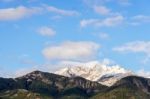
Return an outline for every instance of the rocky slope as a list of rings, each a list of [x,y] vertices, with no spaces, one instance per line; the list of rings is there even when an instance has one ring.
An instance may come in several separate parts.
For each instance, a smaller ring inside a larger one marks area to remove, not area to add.
[[[93,99],[150,99],[150,79],[145,78],[141,77],[133,76],[129,76],[124,78],[123,78],[115,83],[115,84],[103,92],[96,95],[91,98]]]
[[[54,99],[52,97],[48,96],[38,93],[33,92],[23,89],[16,89],[12,90],[8,90],[0,93],[0,99]]]
[[[58,97],[71,95],[87,97],[101,91],[107,87],[100,84],[99,83],[87,80],[81,77],[75,77],[71,78],[63,76],[50,73],[43,72],[39,71],[34,71],[24,76],[17,78],[13,79],[9,78],[11,79],[0,78],[0,92],[4,92],[10,90],[22,89],[27,90],[32,92],[44,94],[44,95],[53,97],[57,98]]]
[[[38,71],[34,71],[21,77],[13,79],[11,78],[0,78],[0,99],[150,99],[150,79],[136,76],[128,76],[123,78],[119,80],[113,85],[110,87],[105,86],[100,84],[99,83],[87,80],[81,77],[74,76],[70,77],[67,77],[50,73]]]

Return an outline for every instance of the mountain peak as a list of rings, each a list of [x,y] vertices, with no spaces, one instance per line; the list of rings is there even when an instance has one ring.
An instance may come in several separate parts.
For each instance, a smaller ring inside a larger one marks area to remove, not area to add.
[[[100,63],[96,61],[92,61],[94,62],[89,62],[84,64],[74,65],[76,66],[71,65],[73,66],[63,68],[55,72],[55,74],[57,74],[67,76],[69,77],[80,76],[89,80],[93,81],[97,81],[102,84],[109,86],[113,85],[116,81],[120,79],[129,75],[134,74],[130,71],[125,69],[118,65],[111,65],[107,63],[109,62],[104,62]],[[103,78],[103,80],[100,79]]]
[[[28,74],[38,74],[43,73],[43,72],[39,70],[36,70],[30,73]]]

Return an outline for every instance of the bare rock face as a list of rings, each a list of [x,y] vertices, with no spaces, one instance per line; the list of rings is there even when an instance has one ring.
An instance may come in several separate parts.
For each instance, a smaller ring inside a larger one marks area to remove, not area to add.
[[[116,82],[113,86],[114,87],[118,87],[119,86],[123,87],[132,88],[134,89],[143,91],[145,93],[150,94],[150,79],[137,76],[129,76],[127,77],[126,77]]]
[[[20,77],[14,79],[10,78],[0,78],[0,98],[5,99],[10,99],[10,97],[20,97],[21,94],[22,99],[29,99],[26,97],[30,97],[33,99],[39,98],[42,99],[66,99],[66,97],[73,97],[69,99],[118,99],[150,99],[150,79],[136,76],[129,76],[122,78],[113,85],[110,87],[105,86],[100,84],[100,83],[93,81],[87,80],[84,78],[77,76],[67,77],[51,73],[43,72],[39,71],[35,71]],[[104,75],[104,76],[99,79],[99,80],[104,81],[107,79],[114,77],[114,76],[115,75]],[[118,75],[115,76],[116,78]]]
[[[80,91],[80,92],[88,95],[93,93],[98,92],[106,88],[108,88],[107,87],[96,82],[90,81],[85,79],[81,77],[73,77],[71,78],[63,76],[50,73],[38,71],[34,71],[32,72],[21,77],[20,77],[13,79],[8,79],[2,78],[2,80],[0,80],[0,91],[7,90],[19,89],[23,89],[39,93],[49,94],[53,96],[57,95],[62,94],[69,90],[70,93],[72,91],[70,90],[75,90],[76,92]],[[11,86],[8,86],[9,85]]]

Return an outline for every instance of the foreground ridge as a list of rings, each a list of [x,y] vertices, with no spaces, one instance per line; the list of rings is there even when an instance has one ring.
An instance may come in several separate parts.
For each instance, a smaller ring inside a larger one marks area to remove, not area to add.
[[[118,81],[113,85],[110,87],[105,86],[97,82],[93,81],[87,80],[84,78],[78,76],[72,77],[67,77],[51,73],[38,71],[34,71],[25,75],[14,79],[12,78],[0,78],[0,98],[3,99],[150,99],[150,79],[145,78],[136,76],[128,76],[123,78]]]

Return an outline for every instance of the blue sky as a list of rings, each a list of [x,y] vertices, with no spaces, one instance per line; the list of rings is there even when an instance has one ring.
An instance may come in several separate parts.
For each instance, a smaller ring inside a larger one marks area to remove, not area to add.
[[[27,1],[19,0],[0,0],[0,66],[0,76],[9,76],[15,74],[15,72],[19,71],[36,69],[53,71],[54,69],[62,67],[55,65],[63,61],[75,61],[86,62],[96,60],[100,61],[101,60],[107,59],[111,60],[127,69],[129,69],[135,72],[143,71],[149,74],[150,68],[149,63],[150,65],[150,28],[150,15],[149,0],[60,0],[25,0]]]

